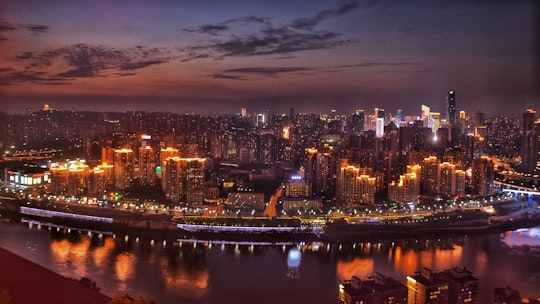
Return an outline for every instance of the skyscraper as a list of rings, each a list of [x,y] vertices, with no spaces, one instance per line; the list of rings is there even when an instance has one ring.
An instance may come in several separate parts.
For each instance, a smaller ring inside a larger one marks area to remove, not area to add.
[[[537,138],[540,134],[536,134],[535,125],[535,117],[536,111],[529,109],[524,112],[523,116],[522,127],[522,145],[521,149],[522,165],[522,171],[525,173],[533,173],[536,167],[537,159]]]
[[[447,101],[447,122],[452,125],[454,126],[456,123],[456,108],[455,91],[451,90],[448,92]]]

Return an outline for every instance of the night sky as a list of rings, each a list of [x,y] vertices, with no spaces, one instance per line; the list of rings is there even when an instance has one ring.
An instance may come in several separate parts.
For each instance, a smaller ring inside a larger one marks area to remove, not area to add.
[[[369,1],[226,1],[222,0],[178,1],[86,1],[1,0],[0,8],[0,111],[22,113],[27,109],[34,111],[46,104],[61,110],[125,111],[132,110],[210,113],[238,113],[243,106],[251,113],[268,110],[274,113],[287,112],[292,106],[296,112],[327,113],[333,109],[347,115],[359,108],[370,112],[375,107],[384,107],[389,114],[403,108],[405,114],[418,114],[422,103],[443,114],[447,91],[455,89],[457,108],[472,113],[478,111],[520,113],[530,107],[540,110],[540,46],[538,1]]]

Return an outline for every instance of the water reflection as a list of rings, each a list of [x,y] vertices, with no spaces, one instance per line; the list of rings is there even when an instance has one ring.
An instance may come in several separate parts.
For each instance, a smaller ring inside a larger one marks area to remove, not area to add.
[[[8,247],[20,244],[28,252],[28,248],[38,248],[31,254],[36,254],[41,248],[48,253],[39,261],[46,266],[69,277],[87,276],[96,281],[107,295],[113,295],[119,291],[135,295],[141,294],[160,303],[214,303],[223,296],[236,299],[240,294],[249,293],[254,298],[262,292],[282,293],[288,302],[306,302],[306,297],[297,291],[311,288],[331,299],[337,298],[337,282],[356,276],[364,278],[379,272],[404,282],[405,277],[426,266],[440,272],[448,268],[465,266],[473,271],[481,281],[482,303],[492,302],[494,287],[510,285],[521,290],[523,296],[534,296],[540,271],[540,254],[534,254],[540,251],[540,228],[522,230],[496,235],[476,236],[469,238],[397,241],[393,242],[342,244],[311,243],[307,244],[267,244],[200,241],[195,240],[178,242],[168,240],[119,235],[113,236],[83,233],[72,230],[52,228],[38,230],[34,224],[31,234],[21,230]],[[12,236],[4,229],[0,235],[0,245],[6,246],[6,240]],[[43,240],[36,244],[37,235],[41,235]],[[283,280],[284,276],[295,280]]]

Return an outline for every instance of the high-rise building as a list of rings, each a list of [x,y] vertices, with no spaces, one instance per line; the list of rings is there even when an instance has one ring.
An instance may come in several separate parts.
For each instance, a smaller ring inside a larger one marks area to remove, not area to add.
[[[536,168],[538,159],[538,138],[540,134],[537,134],[535,126],[535,117],[536,111],[529,109],[523,114],[522,129],[522,145],[521,149],[522,165],[522,171],[525,173],[533,173]]]
[[[114,149],[114,171],[115,187],[118,189],[124,189],[130,186],[130,184],[133,178],[134,170],[135,165],[134,160],[133,150],[129,149]]]
[[[479,157],[474,159],[471,166],[472,172],[472,185],[473,193],[483,196],[490,195],[494,193],[494,187],[493,183],[494,179],[494,164],[490,157]]]
[[[430,156],[432,157],[425,158],[422,169],[422,187],[424,192],[431,193],[439,193],[440,169],[440,160],[435,156]]]
[[[432,270],[424,267],[421,272],[417,272],[412,276],[407,276],[408,298],[408,304],[444,304],[448,303],[449,295],[449,281],[445,278],[439,275]]]
[[[156,177],[156,152],[155,148],[149,146],[139,147],[139,183],[142,185],[154,185]]]
[[[285,183],[285,196],[290,197],[310,197],[312,192],[311,183],[303,178],[299,175],[292,175]]]
[[[452,196],[456,194],[456,181],[457,177],[456,172],[456,165],[446,162],[444,162],[439,165],[439,170],[440,174],[438,192],[439,193],[446,196]]]
[[[205,159],[201,158],[188,158],[170,157],[164,160],[164,164],[162,176],[162,187],[167,198],[174,202],[185,202],[189,204],[203,204],[205,195],[204,188],[204,179]]]
[[[340,287],[340,292],[339,296],[341,301],[346,304],[355,304],[359,303],[368,304],[378,304],[382,303],[391,304],[406,304],[408,291],[406,286],[394,279],[379,273],[376,273],[374,277],[363,280],[355,276],[349,281],[344,282]]]
[[[414,202],[419,194],[419,187],[418,178],[416,174],[412,173],[407,173],[404,175],[400,175],[399,181],[393,181],[388,184],[388,194],[389,200],[399,202]]]
[[[347,160],[343,159],[340,166],[340,170],[337,177],[336,198],[349,204],[364,203],[370,204],[374,203],[374,196],[377,191],[377,178],[364,173],[362,168],[349,164]]]
[[[448,269],[438,274],[445,278],[449,281],[449,292],[448,303],[453,304],[479,304],[479,281],[472,272],[465,268],[453,267],[455,268]]]
[[[455,96],[455,91],[451,90],[448,92],[447,101],[447,121],[450,125],[455,126],[457,121],[456,103]]]

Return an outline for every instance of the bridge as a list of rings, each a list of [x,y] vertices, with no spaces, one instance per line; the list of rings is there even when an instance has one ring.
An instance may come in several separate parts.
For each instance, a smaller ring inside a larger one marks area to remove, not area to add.
[[[528,205],[531,206],[533,205],[533,196],[540,196],[540,189],[530,188],[512,184],[496,181],[494,181],[494,185],[496,186],[504,192],[507,193],[512,193],[514,194],[516,199],[518,199],[520,195],[527,195],[528,197]]]

